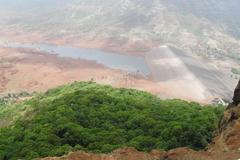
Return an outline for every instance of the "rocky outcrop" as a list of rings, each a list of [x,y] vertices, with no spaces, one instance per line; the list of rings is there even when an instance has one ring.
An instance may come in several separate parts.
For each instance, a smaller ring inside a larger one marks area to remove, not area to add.
[[[178,160],[180,156],[181,157],[187,158],[192,157],[199,157],[198,152],[192,150],[187,148],[180,148],[173,150],[171,150],[168,152],[158,150],[154,150],[149,153],[140,152],[133,148],[129,147],[126,148],[118,149],[114,151],[110,154],[94,154],[78,151],[80,152],[73,152],[68,154],[68,155],[61,157],[60,157],[45,158],[41,160]],[[204,155],[204,159],[205,159],[209,156],[208,155]]]
[[[238,83],[238,84],[234,92],[233,101],[233,105],[238,105],[240,102],[240,79]]]
[[[240,152],[240,105],[236,106],[231,106],[226,112],[225,110],[224,116],[221,121],[219,127],[219,128],[216,133],[216,136],[213,141],[209,148],[209,151],[223,151],[221,152],[235,151]]]
[[[110,154],[95,154],[78,151],[79,152],[75,152],[69,153],[68,155],[61,157],[45,158],[42,160],[160,160],[158,159],[165,156],[165,152],[163,151],[153,151],[150,153],[148,153],[140,152],[133,148],[128,147],[126,148],[118,149],[114,151]]]
[[[216,135],[212,143],[209,147],[209,151],[211,152],[215,151],[230,152],[228,151],[236,152],[240,152],[240,80],[234,92],[233,101],[228,107],[226,111],[225,110],[224,115],[222,119],[219,124],[218,130],[216,131]]]
[[[140,152],[133,148],[121,148],[123,149],[118,149],[109,154],[100,154],[88,153],[80,151],[76,152],[68,153],[70,154],[60,157],[52,157],[41,159],[44,160],[238,160],[240,157],[240,155],[236,153],[232,152],[222,152],[214,153],[203,151],[199,152],[192,150],[188,148],[180,148],[168,151],[168,152],[157,150],[153,150],[152,152],[148,153]]]

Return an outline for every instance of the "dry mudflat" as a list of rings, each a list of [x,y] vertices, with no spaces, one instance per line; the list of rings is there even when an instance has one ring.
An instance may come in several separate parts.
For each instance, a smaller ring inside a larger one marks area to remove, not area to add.
[[[0,90],[1,94],[10,92],[31,91],[46,91],[47,89],[75,81],[88,81],[92,80],[102,84],[108,84],[112,85],[116,87],[120,87],[133,88],[148,91],[152,93],[156,93],[161,92],[162,89],[156,85],[153,81],[139,75],[130,75],[120,70],[111,69],[99,64],[97,64],[93,61],[80,60],[80,59],[63,58],[57,57],[57,56],[34,50],[28,49],[22,49],[4,48],[0,48]]]

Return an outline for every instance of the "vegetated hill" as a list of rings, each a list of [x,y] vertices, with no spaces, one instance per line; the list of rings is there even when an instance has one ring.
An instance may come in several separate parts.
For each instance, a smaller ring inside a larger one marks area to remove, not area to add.
[[[2,106],[1,109],[14,111],[14,109],[18,110],[15,114],[15,118],[11,120],[10,125],[0,128],[0,159],[6,160],[11,159],[30,159],[38,157],[59,156],[71,151],[80,150],[103,153],[113,151],[114,149],[128,146],[133,147],[141,151],[149,151],[153,149],[170,149],[185,146],[195,149],[204,149],[213,137],[213,131],[216,129],[217,123],[223,112],[223,107],[203,106],[193,102],[189,102],[178,100],[162,100],[148,93],[136,90],[122,89],[115,89],[110,86],[99,85],[92,82],[75,82],[75,83],[52,89],[43,94],[39,94],[32,99],[23,102],[19,104],[7,106]],[[1,121],[7,121],[6,116],[1,116]]]
[[[109,154],[96,154],[83,152],[77,151],[79,152],[73,152],[61,157],[53,157],[45,158],[42,160],[70,160],[74,159],[85,160],[93,159],[96,160],[100,159],[109,160],[235,160],[239,159],[240,155],[239,151],[240,145],[240,124],[239,126],[240,118],[240,80],[234,92],[233,101],[227,108],[219,124],[215,134],[214,138],[209,146],[208,146],[206,151],[195,151],[188,148],[179,148],[168,151],[154,150],[149,153],[145,153],[137,151],[132,148],[126,148],[118,149]]]
[[[47,1],[31,0],[11,2],[0,0],[0,16],[3,20],[0,22],[1,26],[10,27],[12,31],[16,27],[30,31],[37,31],[37,33],[43,33],[48,35],[46,40],[64,37],[72,37],[71,42],[75,39],[94,40],[98,38],[109,40],[110,46],[113,45],[125,47],[132,43],[141,44],[136,47],[132,47],[136,50],[140,48],[144,50],[155,45],[169,43],[181,48],[188,52],[204,56],[219,57],[228,57],[239,58],[239,48],[240,44],[239,39],[240,32],[239,27],[239,0],[233,0],[229,1],[223,0],[203,0],[199,1],[195,0],[190,1],[184,0],[118,0],[117,2],[114,0],[72,0],[68,1],[58,0]]]

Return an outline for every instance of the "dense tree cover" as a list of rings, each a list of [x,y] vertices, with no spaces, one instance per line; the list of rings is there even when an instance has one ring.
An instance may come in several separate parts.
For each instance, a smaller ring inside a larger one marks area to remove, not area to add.
[[[47,93],[38,95],[20,105],[30,106],[33,108],[26,112],[13,125],[0,129],[0,159],[31,159],[36,157],[55,156],[62,155],[72,150],[83,150],[95,152],[109,152],[117,148],[127,146],[131,146],[143,151],[148,151],[154,149],[170,149],[183,146],[187,146],[196,149],[203,149],[211,139],[219,118],[222,114],[224,108],[218,107],[202,106],[196,103],[191,103],[179,100],[162,100],[148,93],[134,90],[124,89],[115,89],[109,86],[104,86],[89,82],[77,82],[75,83],[50,90]]]

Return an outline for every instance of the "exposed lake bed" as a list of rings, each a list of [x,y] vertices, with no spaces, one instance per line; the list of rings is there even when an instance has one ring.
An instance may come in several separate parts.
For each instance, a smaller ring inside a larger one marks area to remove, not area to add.
[[[65,46],[45,44],[10,43],[6,43],[4,47],[8,48],[17,49],[21,52],[31,52],[38,55],[42,54],[45,58],[51,56],[52,62],[55,56],[58,61],[57,65],[61,67],[61,74],[59,71],[59,79],[55,85],[61,84],[61,77],[67,81],[79,80],[82,81],[93,80],[99,83],[110,84],[119,87],[123,87],[139,89],[148,91],[158,95],[164,98],[179,98],[207,103],[216,97],[225,99],[230,101],[232,86],[234,86],[234,82],[230,80],[221,72],[212,66],[183,52],[180,53],[177,49],[166,46],[162,46],[151,50],[144,56],[128,55],[104,51],[97,49],[77,48]],[[76,65],[71,69],[74,71],[67,70],[67,74],[65,73],[67,68],[76,63],[86,64],[84,65]],[[38,81],[37,78],[35,83],[31,82],[33,86],[36,84],[41,84],[41,79],[40,76]],[[52,82],[54,78],[54,73],[44,73],[45,76],[52,75]],[[65,60],[69,58],[73,60]],[[44,83],[47,83],[47,78]]]
[[[107,67],[114,69],[118,69],[123,70],[130,73],[138,73],[148,77],[149,73],[149,70],[144,58],[139,56],[127,55],[113,53],[104,51],[97,49],[80,48],[63,46],[54,45],[46,44],[27,44],[11,43],[6,45],[8,46],[6,47],[17,48],[26,48],[35,49],[39,51],[41,51],[52,54],[55,54],[60,57],[87,60],[94,61],[99,64],[105,65]]]

